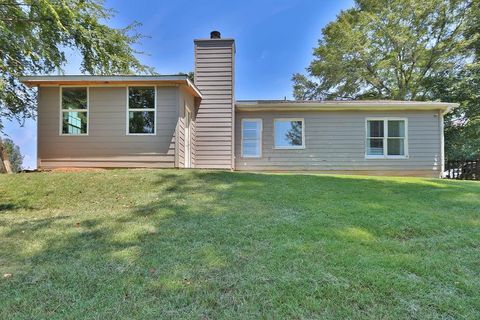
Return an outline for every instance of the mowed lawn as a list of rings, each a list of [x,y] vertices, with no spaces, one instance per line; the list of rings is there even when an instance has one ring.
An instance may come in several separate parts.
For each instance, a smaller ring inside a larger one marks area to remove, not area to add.
[[[266,318],[381,319],[480,318],[480,182],[408,178],[381,178],[303,174],[263,174],[186,170],[111,170],[94,172],[20,174],[0,177],[0,318],[63,319],[171,319]]]

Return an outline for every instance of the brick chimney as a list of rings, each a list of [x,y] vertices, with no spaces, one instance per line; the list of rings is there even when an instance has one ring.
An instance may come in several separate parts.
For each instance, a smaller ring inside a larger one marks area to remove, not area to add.
[[[196,118],[196,154],[195,167],[202,168],[234,169],[234,101],[234,66],[235,44],[233,39],[222,39],[219,31],[212,31],[209,39],[194,39],[195,55],[195,84],[201,92],[203,96]]]

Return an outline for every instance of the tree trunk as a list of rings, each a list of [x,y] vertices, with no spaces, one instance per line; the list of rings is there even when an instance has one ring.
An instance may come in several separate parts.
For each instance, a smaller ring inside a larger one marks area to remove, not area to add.
[[[5,169],[6,173],[10,173],[9,174],[13,173],[12,167],[10,162],[8,154],[6,148],[4,148],[3,143],[1,137],[0,139],[0,161],[2,162],[3,166]]]

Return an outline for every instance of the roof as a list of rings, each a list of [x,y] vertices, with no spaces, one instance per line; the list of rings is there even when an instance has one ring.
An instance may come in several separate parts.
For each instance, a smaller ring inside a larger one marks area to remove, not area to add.
[[[153,76],[147,75],[114,75],[110,76],[84,75],[61,75],[59,76],[30,76],[20,77],[20,81],[26,85],[31,86],[48,86],[71,85],[117,85],[140,84],[155,84],[178,85],[184,85],[189,92],[194,96],[202,98],[202,95],[200,91],[186,75],[157,75]]]
[[[336,101],[302,100],[238,100],[236,103],[236,109],[242,111],[347,111],[349,110],[354,111],[358,110],[367,111],[369,110],[374,111],[397,110],[405,111],[406,110],[440,110],[446,113],[459,106],[459,103],[449,103],[433,101],[409,101],[387,100],[353,100],[349,101],[345,100]]]

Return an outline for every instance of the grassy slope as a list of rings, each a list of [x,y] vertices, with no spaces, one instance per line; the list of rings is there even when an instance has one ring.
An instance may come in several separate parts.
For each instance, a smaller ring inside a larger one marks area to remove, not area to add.
[[[480,318],[480,183],[406,178],[384,178],[159,170],[117,170],[92,173],[46,173],[0,176],[0,274],[13,273],[11,278],[0,278],[0,318],[22,317],[43,318],[227,318],[233,317],[250,318],[319,318]]]

